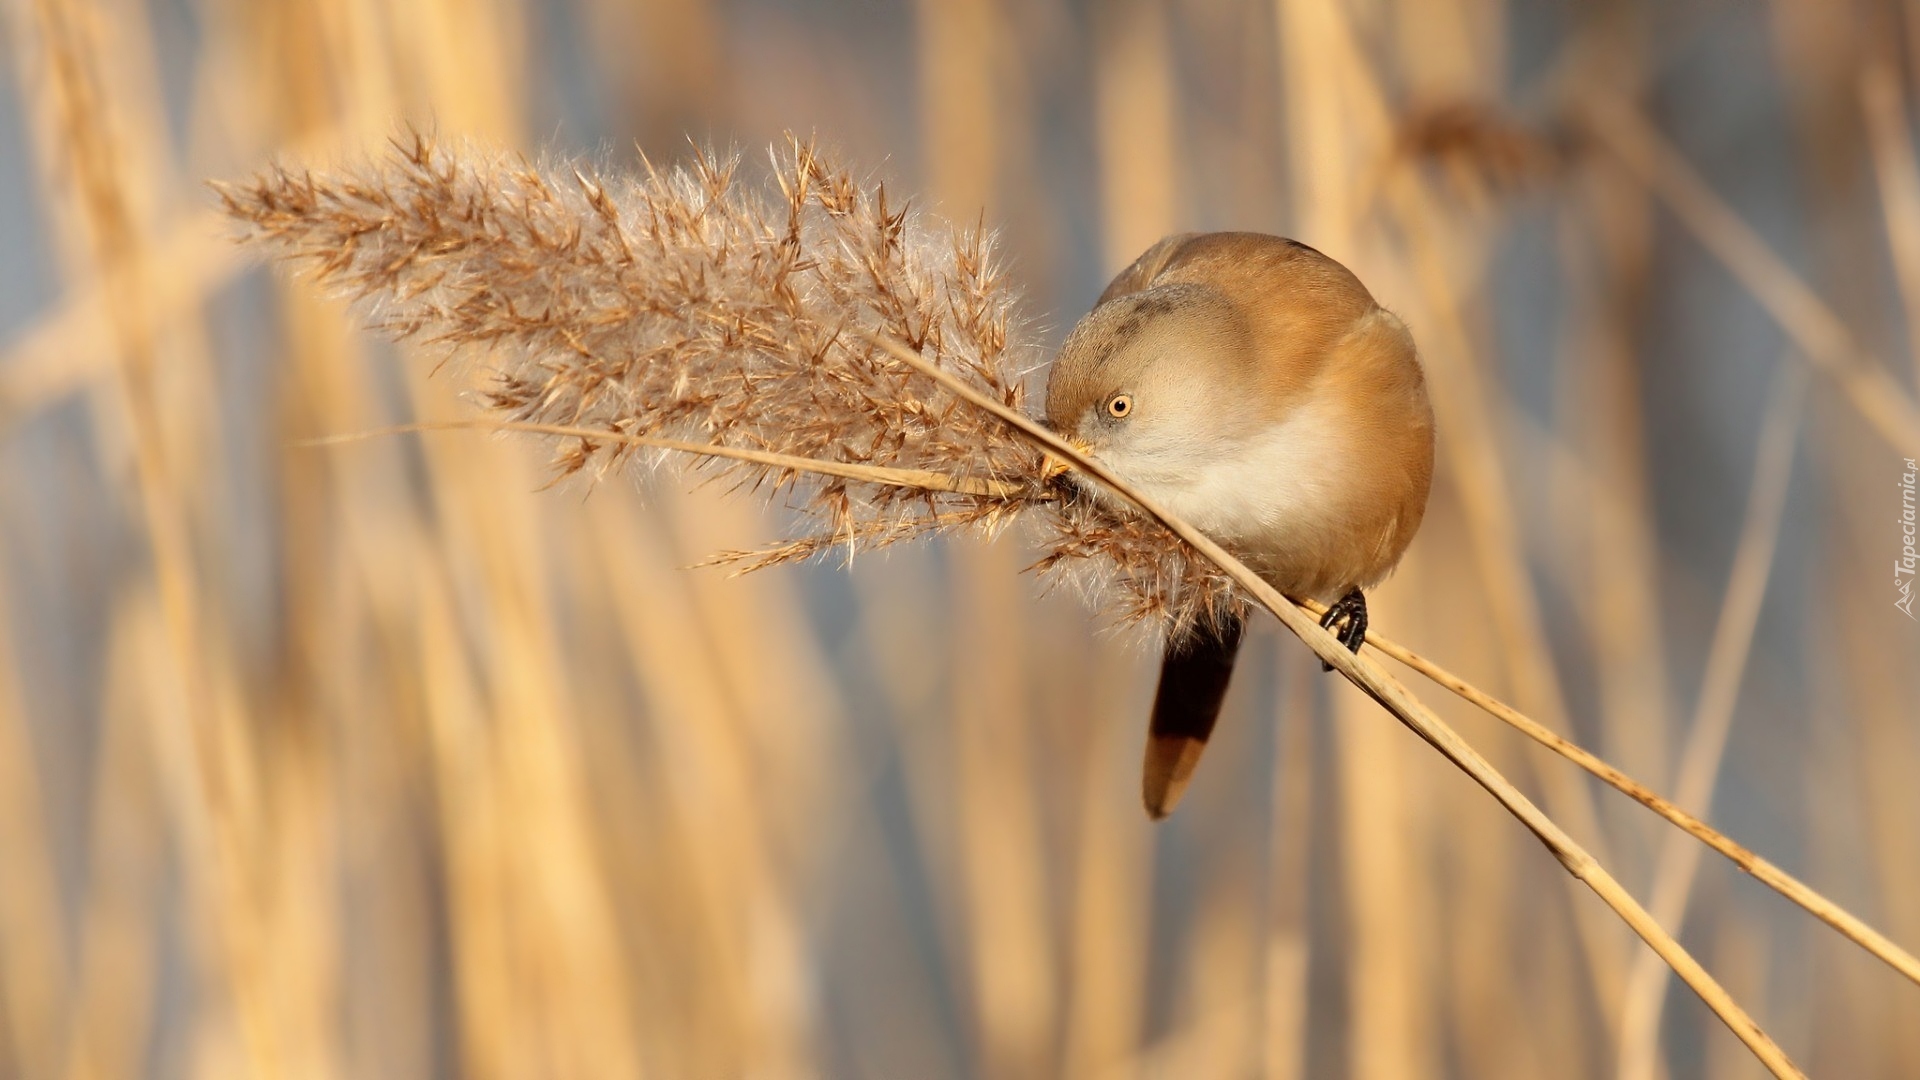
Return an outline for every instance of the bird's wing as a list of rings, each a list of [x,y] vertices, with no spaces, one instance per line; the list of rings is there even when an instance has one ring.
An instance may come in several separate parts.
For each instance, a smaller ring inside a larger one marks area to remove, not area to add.
[[[1110,300],[1143,290],[1151,286],[1156,278],[1174,261],[1187,242],[1200,234],[1184,233],[1169,236],[1155,243],[1111,281],[1096,303],[1096,307]]]
[[[1230,679],[1243,633],[1243,624],[1236,618],[1216,635],[1202,630],[1169,642],[1164,659],[1150,723],[1143,770],[1143,799],[1149,815],[1157,821],[1171,812],[1185,790],[1216,721]]]

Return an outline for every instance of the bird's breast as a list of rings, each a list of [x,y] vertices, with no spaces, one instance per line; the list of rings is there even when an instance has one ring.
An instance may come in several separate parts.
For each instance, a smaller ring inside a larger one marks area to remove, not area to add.
[[[1226,436],[1218,432],[1197,432],[1190,440],[1166,441],[1149,453],[1116,456],[1108,463],[1150,498],[1222,543],[1285,593],[1321,598],[1379,578],[1391,565],[1379,566],[1380,538],[1372,520],[1397,508],[1368,506],[1373,485],[1364,481],[1369,464],[1365,447],[1355,445],[1351,425],[1334,401],[1307,401],[1281,419]]]

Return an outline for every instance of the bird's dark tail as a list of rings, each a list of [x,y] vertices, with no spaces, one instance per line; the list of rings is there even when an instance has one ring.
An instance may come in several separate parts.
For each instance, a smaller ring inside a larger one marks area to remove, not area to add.
[[[1157,821],[1171,812],[1186,788],[1217,719],[1243,635],[1243,623],[1236,618],[1216,632],[1196,631],[1167,645],[1150,723],[1143,770],[1143,797],[1148,814]]]

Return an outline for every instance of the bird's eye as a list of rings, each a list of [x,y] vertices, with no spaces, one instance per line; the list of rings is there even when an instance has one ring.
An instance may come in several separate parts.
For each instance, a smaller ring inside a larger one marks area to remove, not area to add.
[[[1133,404],[1130,396],[1122,394],[1114,397],[1107,402],[1107,410],[1112,417],[1117,419],[1124,418],[1130,414]]]

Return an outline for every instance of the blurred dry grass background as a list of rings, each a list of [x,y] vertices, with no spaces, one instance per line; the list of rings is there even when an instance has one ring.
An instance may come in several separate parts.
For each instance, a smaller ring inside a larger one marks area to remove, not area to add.
[[[692,138],[757,149],[786,129],[813,131],[959,218],[994,222],[1055,341],[1118,267],[1169,230],[1246,227],[1293,234],[1347,262],[1415,328],[1434,384],[1443,462],[1425,532],[1376,603],[1376,627],[1575,736],[1915,948],[1920,936],[1920,629],[1892,608],[1901,458],[1920,454],[1920,180],[1913,145],[1920,4],[1809,1],[1513,5],[1471,0],[797,2],[793,0],[8,0],[0,122],[0,1076],[943,1077],[1747,1077],[1760,1066],[1496,805],[1283,634],[1262,629],[1188,804],[1157,829],[1138,810],[1136,766],[1154,663],[1063,597],[1037,597],[1018,542],[944,544],[736,580],[683,566],[773,534],[769,516],[716,490],[616,481],[548,490],[538,447],[452,432],[311,450],[299,439],[461,414],[468,372],[354,332],[338,304],[239,259],[200,181],[249,173],[271,155],[319,162],[374,148],[406,121],[511,146],[673,159]],[[1473,712],[1426,695],[1646,901],[1813,1076],[1920,1076],[1920,990],[1630,804]]]

